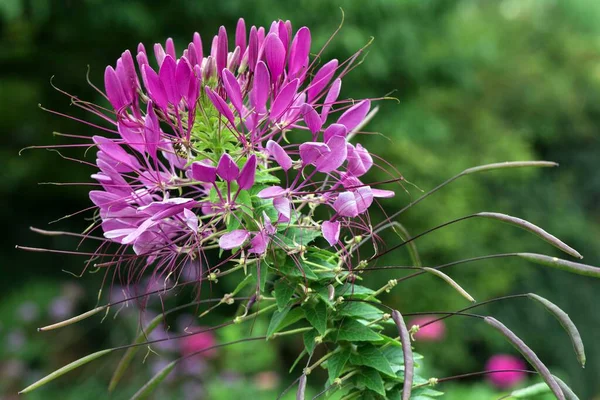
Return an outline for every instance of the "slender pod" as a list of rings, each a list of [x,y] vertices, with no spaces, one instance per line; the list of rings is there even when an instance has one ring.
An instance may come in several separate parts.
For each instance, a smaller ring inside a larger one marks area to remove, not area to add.
[[[436,269],[427,267],[423,267],[423,270],[428,272],[434,275],[439,277],[449,284],[465,298],[471,302],[475,302],[475,299],[465,290],[456,282],[446,274]]]
[[[584,264],[578,263],[544,255],[532,253],[517,253],[516,255],[524,259],[534,263],[558,269],[577,274],[596,278],[600,278],[600,268]]]
[[[539,358],[523,341],[504,325],[493,317],[485,317],[484,320],[487,324],[495,328],[507,338],[516,349],[520,352],[542,377],[543,379],[550,388],[556,397],[560,400],[566,400],[564,395],[560,387],[548,369]]]
[[[404,361],[404,379],[402,395],[402,400],[409,400],[411,396],[414,372],[414,362],[410,339],[410,336],[402,316],[397,310],[393,310],[391,315],[397,327],[401,341]]]
[[[542,304],[560,323],[568,334],[571,340],[578,360],[583,367],[585,367],[586,357],[583,342],[579,332],[575,325],[566,312],[565,312],[553,303],[542,297],[533,293],[528,293],[528,297]]]

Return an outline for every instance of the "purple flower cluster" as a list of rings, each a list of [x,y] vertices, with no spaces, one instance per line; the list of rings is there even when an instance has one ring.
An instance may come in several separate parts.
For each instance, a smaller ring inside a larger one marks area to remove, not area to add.
[[[240,19],[237,26],[234,46],[230,45],[226,30],[222,26],[212,41],[210,52],[205,54],[202,40],[197,32],[178,58],[173,40],[153,45],[155,65],[142,43],[138,46],[136,60],[128,50],[105,73],[105,92],[117,118],[101,115],[116,126],[115,137],[94,136],[93,140],[98,149],[96,165],[100,171],[92,176],[103,189],[90,191],[90,198],[98,208],[104,238],[122,245],[123,253],[129,246],[149,264],[159,260],[159,265],[173,267],[181,255],[196,259],[208,248],[237,249],[260,256],[267,251],[274,235],[291,224],[309,220],[311,228],[318,229],[331,246],[340,245],[340,229],[369,230],[367,211],[377,197],[393,197],[394,192],[372,188],[359,179],[374,165],[372,155],[362,145],[349,143],[348,136],[360,130],[370,110],[371,100],[339,100],[342,79],[359,54],[342,63],[334,59],[317,67],[318,57],[310,58],[311,36],[309,28],[303,27],[294,33],[290,21],[274,21],[268,30],[252,26],[248,35],[244,20]],[[324,204],[329,210],[329,218],[322,222],[314,219],[314,207]],[[257,203],[268,204],[272,210],[255,208]]]

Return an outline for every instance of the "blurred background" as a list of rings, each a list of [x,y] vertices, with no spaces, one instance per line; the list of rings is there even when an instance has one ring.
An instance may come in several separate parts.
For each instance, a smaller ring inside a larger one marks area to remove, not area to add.
[[[77,215],[48,227],[48,222],[89,206],[86,187],[39,185],[44,182],[86,182],[93,171],[88,167],[61,159],[57,153],[42,150],[18,151],[23,147],[67,142],[51,133],[95,135],[92,128],[42,111],[37,104],[90,121],[92,117],[69,105],[69,100],[51,87],[50,78],[61,89],[102,105],[104,101],[85,81],[89,65],[89,79],[102,88],[104,66],[114,63],[122,51],[173,38],[180,51],[198,30],[207,46],[221,24],[233,33],[238,17],[245,17],[247,25],[269,25],[273,19],[290,19],[296,29],[305,24],[311,28],[315,53],[327,40],[341,21],[340,5],[345,11],[344,27],[324,53],[324,58],[346,59],[374,37],[365,62],[343,80],[344,97],[378,97],[391,93],[400,101],[381,101],[379,115],[366,127],[377,134],[360,138],[367,148],[390,162],[412,183],[425,191],[466,168],[486,163],[521,160],[553,160],[562,166],[552,169],[499,171],[463,178],[404,214],[401,221],[412,234],[472,212],[495,211],[522,217],[540,225],[580,251],[588,264],[600,265],[600,176],[597,172],[600,149],[600,2],[593,0],[398,0],[346,1],[298,0],[294,2],[229,0],[156,2],[105,0],[1,0],[0,5],[0,131],[2,135],[0,185],[2,226],[0,298],[0,398],[16,398],[16,392],[37,378],[89,352],[130,342],[139,326],[138,312],[129,308],[100,324],[100,316],[53,333],[38,333],[35,328],[87,310],[96,303],[101,275],[87,274],[80,279],[62,271],[81,272],[84,259],[73,256],[15,251],[14,244],[71,250],[78,246],[75,239],[41,236],[29,231],[29,226],[79,232],[90,222]],[[504,258],[459,266],[448,272],[478,300],[533,291],[561,306],[579,327],[589,356],[585,370],[578,366],[568,338],[555,319],[538,306],[518,299],[479,309],[503,321],[526,341],[550,367],[584,399],[600,399],[600,344],[599,281]],[[286,374],[303,343],[292,339],[222,349],[179,368],[156,398],[190,399],[275,398],[296,376]],[[432,376],[440,377],[482,370],[500,354],[518,355],[506,341],[480,322],[453,318],[414,343]],[[416,242],[424,264],[432,266],[455,260],[493,253],[525,251],[561,256],[556,250],[525,232],[489,221],[471,220],[438,231]],[[183,352],[248,335],[248,327],[236,327],[186,343],[171,343],[147,353],[143,350],[112,399],[128,398],[156,371]],[[33,399],[87,399],[110,398],[105,387],[118,360],[117,356],[95,362],[25,397]],[[391,293],[387,301],[404,312],[451,310],[465,306],[464,300],[442,282],[425,275],[401,285]],[[492,399],[506,393],[510,385],[525,386],[537,380],[519,377],[508,383],[481,378],[466,379],[438,386],[451,399]],[[421,193],[408,184],[394,199],[381,202],[390,214]],[[402,272],[371,273],[369,284],[376,288]],[[399,250],[380,264],[411,265],[407,253]],[[184,313],[168,324],[173,333],[191,324]],[[313,394],[321,390],[318,374],[310,390]],[[229,292],[236,282],[223,281],[221,291]],[[260,330],[269,322],[258,319],[253,329]],[[370,180],[387,179],[373,169]],[[398,237],[388,236],[388,246],[398,242]]]

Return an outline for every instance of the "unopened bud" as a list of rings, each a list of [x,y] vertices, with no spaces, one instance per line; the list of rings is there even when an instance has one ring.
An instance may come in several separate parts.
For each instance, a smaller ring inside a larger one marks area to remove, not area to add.
[[[433,377],[428,379],[428,383],[430,386],[434,386],[438,384],[439,383],[439,379],[437,378],[433,378]]]
[[[316,336],[314,339],[315,344],[321,344],[323,341],[323,337],[321,336]]]

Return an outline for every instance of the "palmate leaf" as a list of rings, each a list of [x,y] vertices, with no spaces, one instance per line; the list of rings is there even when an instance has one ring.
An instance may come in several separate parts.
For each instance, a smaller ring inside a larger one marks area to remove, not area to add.
[[[318,331],[320,335],[324,335],[327,328],[327,308],[326,304],[322,302],[318,302],[318,303],[312,306],[304,306],[303,308],[306,318],[313,327]]]
[[[363,386],[373,391],[382,396],[385,396],[385,389],[383,380],[380,375],[378,371],[370,368],[363,368],[359,374],[356,379],[357,384],[359,387]]]
[[[359,342],[363,341],[367,342],[377,341],[381,340],[381,336],[368,327],[357,321],[346,317],[341,323],[339,327],[335,332],[331,334],[336,341],[342,341]]]
[[[287,279],[282,278],[277,281],[274,286],[274,295],[277,305],[279,311],[283,310],[287,306],[288,306],[291,299],[295,290],[291,283],[286,280]]]
[[[358,348],[356,352],[351,354],[350,361],[353,365],[370,367],[390,377],[395,378],[396,376],[388,360],[382,352],[375,346],[368,344]]]

